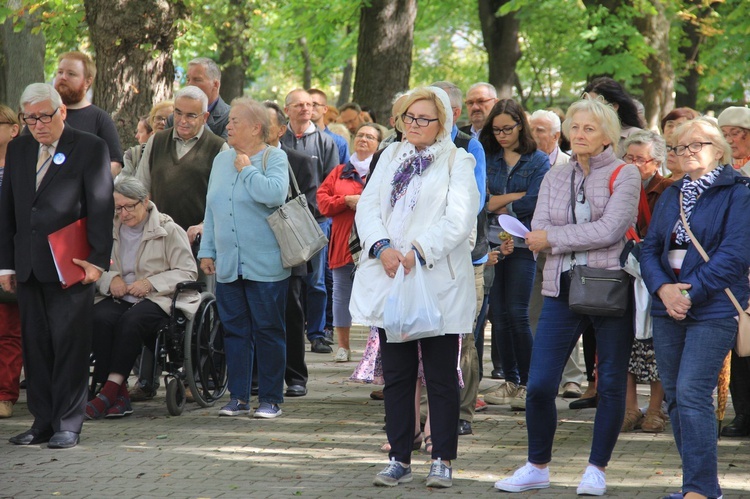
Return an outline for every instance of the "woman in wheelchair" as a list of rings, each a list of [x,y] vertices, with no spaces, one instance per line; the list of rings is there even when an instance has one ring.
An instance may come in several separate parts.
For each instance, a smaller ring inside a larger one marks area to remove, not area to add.
[[[159,212],[151,201],[143,184],[132,176],[118,179],[114,187],[115,216],[110,270],[102,275],[97,284],[93,321],[94,325],[93,350],[95,361],[94,376],[96,381],[104,382],[101,392],[86,405],[86,418],[91,419],[125,416],[133,412],[128,395],[126,380],[143,343],[153,344],[159,327],[168,317],[173,294],[178,283],[197,279],[197,268],[186,233],[167,215]],[[198,309],[200,298],[196,291],[179,295],[177,307],[190,317]]]

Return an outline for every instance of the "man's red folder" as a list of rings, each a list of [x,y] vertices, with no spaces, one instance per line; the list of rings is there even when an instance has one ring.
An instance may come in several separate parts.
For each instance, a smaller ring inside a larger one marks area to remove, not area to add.
[[[67,288],[85,279],[85,272],[83,268],[73,262],[73,257],[84,261],[89,257],[91,249],[88,241],[87,230],[87,221],[85,217],[71,224],[64,227],[55,232],[48,235],[48,240],[59,278],[63,288]]]

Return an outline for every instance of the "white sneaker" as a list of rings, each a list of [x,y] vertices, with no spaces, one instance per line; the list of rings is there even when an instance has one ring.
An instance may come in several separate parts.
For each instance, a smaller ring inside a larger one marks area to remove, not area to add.
[[[335,356],[334,357],[334,361],[337,362],[347,362],[351,360],[351,351],[342,347],[339,347]]]
[[[526,402],[527,390],[525,386],[519,386],[516,393],[516,396],[511,400],[510,405],[511,410],[518,411],[525,411],[526,407]]]
[[[581,481],[577,489],[577,495],[603,496],[606,492],[606,488],[605,473],[594,466],[589,465],[584,473]]]
[[[486,403],[493,405],[502,405],[509,404],[515,398],[518,391],[518,386],[511,382],[503,382],[497,389],[492,392],[485,394],[484,399]]]
[[[549,476],[549,468],[540,469],[527,462],[524,466],[515,471],[512,477],[497,481],[494,485],[496,489],[507,492],[521,492],[534,489],[541,489],[550,487]]]

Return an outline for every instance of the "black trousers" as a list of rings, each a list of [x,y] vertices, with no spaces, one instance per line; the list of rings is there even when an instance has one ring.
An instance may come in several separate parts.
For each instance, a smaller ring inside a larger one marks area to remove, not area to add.
[[[427,387],[429,410],[433,446],[432,459],[454,460],[457,456],[459,408],[460,404],[459,385],[457,369],[458,361],[458,335],[453,334],[403,343],[387,343],[385,331],[380,329],[379,334],[385,386],[384,390],[386,417],[386,430],[391,449],[389,457],[403,463],[410,463],[414,438],[415,418],[415,395],[419,361],[417,344],[421,342],[422,361]]]
[[[287,296],[286,319],[286,354],[287,360],[285,374],[285,381],[287,386],[294,385],[306,386],[308,379],[308,370],[305,360],[306,337],[305,328],[304,297],[303,293],[304,285],[303,276],[290,276]]]
[[[732,349],[730,388],[735,414],[750,415],[750,357],[739,357]]]
[[[135,304],[108,298],[101,301],[94,306],[94,331],[92,343],[92,349],[95,360],[94,378],[97,383],[104,383],[110,373],[121,374],[127,378],[144,343],[153,349],[159,326],[170,317],[162,308],[149,300],[143,300]]]
[[[76,284],[67,289],[62,289],[59,283],[41,283],[32,275],[28,280],[17,284],[17,293],[21,319],[23,354],[27,386],[28,409],[34,417],[33,428],[43,431],[69,431],[80,433],[84,419],[88,391],[89,355],[91,350],[92,312],[95,289],[93,285]]]

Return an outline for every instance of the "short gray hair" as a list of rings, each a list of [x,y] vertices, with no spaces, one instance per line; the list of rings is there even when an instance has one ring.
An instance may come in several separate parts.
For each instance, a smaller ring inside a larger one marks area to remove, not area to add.
[[[62,104],[62,100],[59,94],[53,86],[45,83],[32,83],[25,88],[20,98],[20,106],[22,110],[27,104],[36,104],[48,101],[51,103],[54,108],[59,108]]]
[[[221,81],[221,71],[216,62],[209,58],[205,57],[199,57],[193,59],[188,63],[188,67],[195,65],[201,65],[205,70],[207,76],[213,80]]]
[[[479,88],[486,88],[490,94],[493,98],[497,98],[497,92],[496,88],[492,84],[484,82],[479,82],[470,86],[467,92],[467,94],[473,90]]]
[[[561,122],[557,114],[551,111],[545,110],[536,110],[530,116],[529,120],[540,119],[546,120],[551,124],[551,133],[559,133],[561,130]]]
[[[577,112],[587,112],[591,114],[601,127],[605,136],[610,142],[610,146],[616,151],[619,143],[621,130],[620,120],[618,115],[613,106],[607,103],[601,95],[594,98],[584,93],[584,98],[573,103],[568,109],[566,114],[566,118],[562,125],[563,132],[566,137],[570,137],[570,129],[572,118]]]
[[[262,103],[267,109],[272,109],[276,116],[277,123],[280,127],[287,124],[287,118],[282,109],[277,103],[269,100],[267,100]]]
[[[451,105],[451,107],[461,109],[463,104],[462,102],[463,98],[463,94],[459,87],[452,83],[447,81],[438,81],[430,85],[434,87],[440,88],[446,92],[449,98]]]
[[[267,111],[266,110],[266,106],[248,97],[239,97],[232,100],[231,104],[231,108],[243,107],[245,111],[245,115],[252,124],[260,124],[261,128],[261,137],[264,142],[268,140],[270,124],[270,119]]]
[[[203,113],[207,112],[208,104],[208,97],[203,90],[196,86],[189,85],[179,90],[175,95],[174,99],[175,103],[180,98],[185,98],[193,100],[201,101],[201,108]]]
[[[659,166],[663,166],[666,162],[667,155],[665,139],[661,135],[649,130],[642,130],[628,136],[621,145],[620,156],[624,156],[627,152],[628,147],[633,144],[638,145],[650,145],[650,153],[652,157],[656,161]]]
[[[141,181],[130,175],[119,175],[114,185],[114,192],[119,194],[129,199],[132,199],[141,202],[145,201],[149,193]]]

